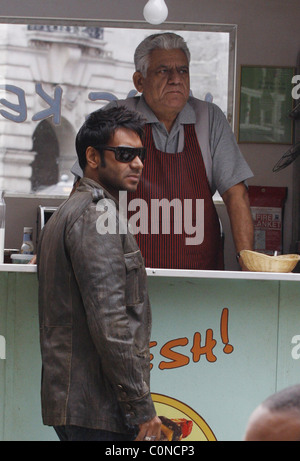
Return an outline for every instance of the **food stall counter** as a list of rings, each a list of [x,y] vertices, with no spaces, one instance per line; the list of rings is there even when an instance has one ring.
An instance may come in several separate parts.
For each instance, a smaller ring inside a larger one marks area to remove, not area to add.
[[[242,440],[247,421],[254,408],[265,398],[277,390],[300,381],[299,365],[300,353],[300,285],[300,273],[274,273],[231,271],[200,271],[157,269],[147,268],[153,327],[150,345],[151,359],[151,389],[158,415],[171,420],[169,434],[180,433],[183,442],[203,440],[214,441]],[[38,283],[35,265],[1,264],[0,269],[0,440],[57,440],[52,428],[43,426],[41,418],[40,395],[41,362],[39,344],[38,309]],[[178,431],[171,430],[173,424],[178,424]]]

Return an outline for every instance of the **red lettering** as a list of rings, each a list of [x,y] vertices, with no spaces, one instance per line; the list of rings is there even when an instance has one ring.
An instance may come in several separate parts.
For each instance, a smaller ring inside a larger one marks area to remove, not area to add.
[[[216,345],[216,341],[213,337],[213,330],[209,328],[206,332],[205,346],[201,346],[201,335],[198,331],[194,335],[193,347],[192,347],[191,351],[193,355],[193,361],[198,363],[199,359],[200,361],[201,355],[206,355],[207,360],[210,362],[215,362],[217,359],[215,355],[213,353],[213,349]]]
[[[187,338],[178,338],[180,339],[175,339],[168,342],[161,348],[161,355],[166,358],[172,360],[171,362],[166,362],[164,361],[160,362],[159,367],[161,370],[165,369],[169,369],[178,368],[187,365],[190,361],[188,357],[172,350],[172,348],[179,346],[185,346],[189,343]]]
[[[149,348],[151,348],[157,345],[157,342],[155,341],[151,341],[149,344]],[[152,353],[150,353],[150,362],[153,362],[152,361],[154,357]],[[150,364],[150,371],[153,367],[153,364],[151,363]]]
[[[228,354],[232,353],[234,349],[232,345],[230,343],[229,345],[228,328],[228,322],[229,312],[228,308],[224,308],[222,312],[220,326],[221,337],[224,344],[224,348],[223,349],[224,353]]]
[[[187,337],[173,339],[167,342],[161,347],[160,355],[171,361],[161,361],[157,367],[161,370],[179,368],[189,364],[190,360],[189,356],[179,353],[173,349],[180,346],[186,346],[190,343]],[[212,363],[217,361],[217,357],[214,353],[214,349],[218,342],[214,338],[214,333],[212,329],[207,329],[205,337],[205,343],[201,345],[202,339],[201,332],[195,332],[193,338],[193,343],[190,350],[193,362],[195,363],[200,361],[201,356],[205,356],[207,361]],[[223,345],[223,352],[226,354],[230,354],[234,351],[234,347],[230,344],[228,331],[229,315],[229,308],[223,308],[220,321],[220,334]],[[149,344],[150,348],[157,346],[157,342],[152,340]],[[153,354],[150,353],[150,362],[153,361]],[[150,363],[150,368],[151,370],[154,364]]]

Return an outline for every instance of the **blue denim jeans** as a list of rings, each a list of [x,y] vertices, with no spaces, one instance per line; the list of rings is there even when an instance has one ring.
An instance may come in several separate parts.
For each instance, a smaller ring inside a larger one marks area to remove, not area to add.
[[[61,442],[62,441],[133,441],[136,437],[137,434],[125,434],[112,432],[103,430],[93,429],[88,428],[79,426],[53,426]]]

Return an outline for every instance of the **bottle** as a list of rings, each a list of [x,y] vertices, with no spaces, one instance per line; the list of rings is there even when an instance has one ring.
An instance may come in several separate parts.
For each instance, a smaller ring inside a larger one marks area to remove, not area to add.
[[[33,227],[24,227],[23,234],[23,242],[21,248],[21,254],[33,254],[34,252],[34,246],[32,240]]]
[[[0,191],[0,264],[3,264],[4,260],[4,250],[5,232],[5,221],[6,205],[4,199],[4,191]]]

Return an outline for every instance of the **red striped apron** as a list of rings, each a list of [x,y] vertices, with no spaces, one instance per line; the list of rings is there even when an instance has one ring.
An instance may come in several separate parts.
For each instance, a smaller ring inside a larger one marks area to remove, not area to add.
[[[151,125],[147,123],[144,144],[147,150],[141,181],[135,194],[128,194],[128,201],[134,198],[140,198],[147,202],[148,208],[148,234],[136,233],[136,239],[144,258],[146,267],[158,268],[216,270],[223,270],[223,251],[218,216],[213,201],[200,148],[195,131],[194,125],[184,125],[184,132],[185,145],[182,152],[173,154],[165,153],[156,149],[153,139]],[[186,199],[192,199],[192,211],[193,220],[189,220],[190,226],[204,226],[204,240],[199,245],[187,244],[187,238],[193,238],[196,244],[196,233],[191,234],[192,229],[186,229],[183,215],[190,216],[187,211],[188,205]],[[174,208],[170,206],[170,217],[167,213],[163,216],[162,206],[158,212],[157,204],[153,206],[153,199],[167,199],[168,203],[174,203],[172,199],[178,199],[175,213]],[[204,199],[204,221],[196,218],[196,199]],[[176,214],[180,217],[181,222],[173,222]],[[163,224],[167,224],[171,227],[163,229]],[[159,233],[155,235],[156,230],[159,222]],[[129,221],[134,212],[128,213]],[[155,224],[151,227],[151,218]]]

